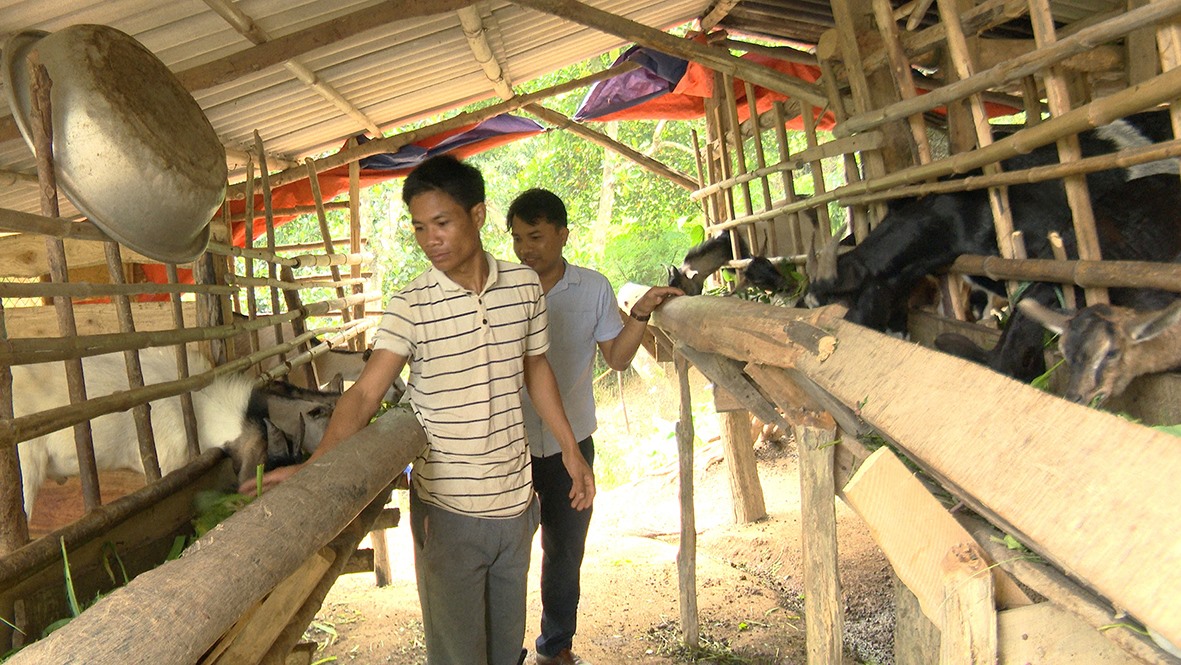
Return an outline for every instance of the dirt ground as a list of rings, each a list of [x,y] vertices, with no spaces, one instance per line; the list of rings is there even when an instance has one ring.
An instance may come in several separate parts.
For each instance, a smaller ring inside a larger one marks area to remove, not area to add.
[[[717,440],[699,449],[696,456],[697,594],[702,648],[692,656],[681,645],[676,565],[679,525],[675,464],[655,468],[634,481],[602,493],[596,499],[583,572],[583,593],[575,652],[594,665],[625,663],[804,663],[805,652],[798,484],[794,448],[789,442],[759,447],[759,470],[769,517],[755,524],[733,525],[729,484]],[[315,657],[322,662],[417,664],[425,662],[408,527],[404,525],[387,533],[395,568],[391,585],[377,589],[371,574],[342,576],[331,592],[307,636],[324,645]],[[892,663],[893,596],[888,564],[857,517],[837,502],[842,587],[846,606],[846,663]],[[540,620],[537,565],[530,572],[529,616],[525,644],[531,647]],[[395,496],[406,516],[405,492]],[[535,540],[534,562],[541,557]]]

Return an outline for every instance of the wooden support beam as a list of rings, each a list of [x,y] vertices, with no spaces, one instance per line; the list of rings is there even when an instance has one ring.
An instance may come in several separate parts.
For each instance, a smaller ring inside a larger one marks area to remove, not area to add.
[[[13,665],[53,662],[67,663],[83,652],[94,665],[129,663],[127,653],[134,653],[139,663],[195,663],[235,621],[307,558],[320,549],[386,488],[425,443],[424,433],[411,412],[394,409],[226,521],[195,544],[184,557],[143,574],[106,597],[58,631],[28,647],[7,662]],[[161,621],[170,625],[169,640],[158,637]],[[93,639],[98,633],[105,636],[100,642]]]
[[[763,491],[760,483],[751,434],[750,414],[745,411],[732,411],[716,414],[722,423],[721,432],[728,477],[730,482],[733,515],[735,524],[744,524],[761,520],[767,516]]]
[[[713,3],[699,19],[699,24],[701,32],[708,32],[718,25],[730,12],[734,7],[738,4],[739,0],[715,0]]]
[[[689,363],[685,356],[678,352],[675,362],[680,392],[679,420],[676,426],[676,436],[678,449],[680,524],[680,540],[677,561],[680,616],[684,643],[690,649],[698,649],[700,637],[696,585],[696,532],[694,507],[694,480],[693,443],[694,435],[689,378]]]
[[[992,577],[977,545],[964,543],[955,546],[944,555],[942,566],[943,598],[941,605],[941,622],[940,665],[994,665],[997,661],[997,617]]]
[[[689,191],[695,190],[700,186],[695,180],[632,148],[601,133],[591,129],[573,120],[562,114],[532,102],[524,107],[527,112],[560,129],[564,129],[590,142],[622,155],[649,171],[674,183]]]
[[[705,46],[693,41],[672,35],[574,0],[513,0],[514,4],[557,16],[623,38],[668,54],[698,62],[718,72],[730,75],[816,106],[824,107],[828,101],[818,86],[730,55],[727,50]]]
[[[808,591],[804,597],[806,628],[807,662],[811,665],[825,665],[843,662],[843,630],[844,612],[838,572],[838,548],[835,509],[834,456],[837,433],[836,423],[830,415],[820,410],[812,400],[805,397],[783,369],[752,365],[747,368],[759,384],[773,393],[777,404],[791,421],[798,452],[801,495],[802,558],[804,562],[804,586]]]
[[[491,83],[495,93],[503,99],[509,99],[515,96],[511,81],[507,78],[503,64],[492,50],[486,35],[486,29],[479,9],[474,6],[466,6],[461,8],[456,12],[460,20],[464,34],[474,57]]]
[[[240,619],[204,659],[200,661],[202,665],[233,665],[239,663],[257,663],[266,653],[276,638],[291,619],[337,556],[332,549],[325,547],[311,557],[272,590],[267,597]]]
[[[1146,661],[1133,657],[1102,637],[1100,632],[1049,601],[1028,606],[997,612],[998,661],[1000,665],[1023,665],[1029,663],[1087,663],[1091,665],[1135,665]],[[1165,663],[1157,657],[1154,662]]]
[[[1075,575],[1175,643],[1181,643],[1181,595],[1161,591],[1181,587],[1181,570],[1170,534],[1181,532],[1181,515],[1175,511],[1175,478],[1181,476],[1181,451],[1173,436],[1062,400],[967,361],[899,340],[836,318],[840,308],[802,311],[697,295],[671,300],[654,313],[653,323],[681,343],[742,360],[797,369],[845,405],[858,405],[861,418],[904,448],[909,455],[950,483],[956,494],[973,500],[972,507],[1063,569]],[[807,317],[840,341],[829,355],[819,354],[791,341],[784,329]],[[964,399],[964,385],[989,399]],[[982,448],[981,433],[997,433]]]

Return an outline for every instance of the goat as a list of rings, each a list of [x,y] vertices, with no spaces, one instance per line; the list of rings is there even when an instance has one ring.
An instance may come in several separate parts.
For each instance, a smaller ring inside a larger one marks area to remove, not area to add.
[[[286,393],[286,388],[271,386],[256,390],[251,379],[241,374],[217,377],[210,385],[192,394],[201,451],[220,447],[227,452],[241,481],[254,476],[256,466],[266,459],[268,438],[289,440],[295,435],[304,447],[318,445],[317,433],[322,434],[326,413],[307,410],[310,399],[296,400]],[[77,454],[70,427],[18,444],[26,513],[30,513],[41,485],[47,477],[60,480],[79,473]],[[69,404],[65,375],[59,362],[12,366],[14,413],[18,417]],[[90,422],[98,470],[126,469],[143,470],[131,414],[122,412],[99,416]],[[179,397],[152,402],[150,411],[159,465],[165,474],[187,463],[187,443]],[[88,397],[95,397],[128,390],[122,354],[106,354],[82,359]],[[175,356],[169,349],[147,349],[139,352],[145,385],[175,380],[177,376]],[[207,369],[203,361],[193,354],[189,361],[195,372]],[[290,423],[301,422],[316,424],[297,431]],[[322,396],[330,414],[333,397]]]
[[[885,218],[861,244],[837,258],[836,238],[820,251],[811,251],[807,268],[810,280],[807,302],[811,306],[841,301],[849,307],[846,319],[878,330],[897,331],[905,327],[905,302],[912,287],[924,276],[947,267],[961,254],[997,254],[997,246],[987,191],[979,190],[935,195],[892,203]],[[1105,259],[1168,260],[1181,246],[1171,237],[1162,242],[1157,236],[1175,232],[1176,224],[1163,213],[1179,194],[1174,160],[1164,160],[1135,170],[1113,169],[1089,174],[1086,181],[1101,224],[1100,241]],[[1009,198],[1015,229],[1023,232],[1029,257],[1052,257],[1047,237],[1050,231],[1058,231],[1073,252],[1073,228],[1063,186],[1058,181],[1010,186]],[[1172,138],[1165,113],[1142,113],[1078,135],[1084,157],[1130,146]],[[1001,372],[1027,380],[1045,370],[1040,358],[1019,357],[1014,349],[1002,348],[990,364]],[[1057,162],[1057,150],[1050,145],[1003,162],[1006,171]],[[1028,335],[1019,335],[1022,350]],[[1038,294],[1047,305],[1050,295]],[[1152,175],[1164,171],[1175,175]],[[1123,228],[1127,223],[1140,228]]]
[[[1027,315],[1059,335],[1059,347],[1070,374],[1064,398],[1077,403],[1096,405],[1123,392],[1134,378],[1144,374],[1169,370],[1181,367],[1181,298],[1162,310],[1149,312],[1140,312],[1134,309],[1100,304],[1086,307],[1071,315],[1053,311],[1032,300],[1023,300],[1017,305]]]
[[[669,278],[668,285],[680,289],[687,295],[701,295],[705,278],[732,260],[732,247],[729,233],[721,233],[695,246],[688,251],[679,269],[668,267]],[[772,261],[762,256],[751,256],[740,234],[737,238],[739,253],[738,259],[749,259],[747,266],[742,269],[740,287],[749,286],[780,296],[790,296],[798,290],[796,281],[784,276]]]

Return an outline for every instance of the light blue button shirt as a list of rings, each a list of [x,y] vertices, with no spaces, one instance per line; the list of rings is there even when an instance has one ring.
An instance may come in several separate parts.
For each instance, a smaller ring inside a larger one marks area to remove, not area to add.
[[[563,405],[577,442],[592,435],[597,427],[592,384],[594,363],[598,343],[616,338],[623,328],[614,292],[606,277],[595,271],[567,263],[564,275],[545,296],[549,319],[550,344],[547,357],[556,377]],[[523,403],[527,438],[531,454],[537,458],[561,453],[559,444],[548,428],[544,426],[527,393],[523,391]]]

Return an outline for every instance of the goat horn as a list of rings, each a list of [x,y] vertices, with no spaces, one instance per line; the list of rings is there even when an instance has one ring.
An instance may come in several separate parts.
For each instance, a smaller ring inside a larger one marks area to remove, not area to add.
[[[1025,314],[1052,332],[1060,334],[1066,329],[1071,317],[1065,314],[1051,310],[1036,300],[1030,299],[1024,299],[1017,303],[1017,307]]]

